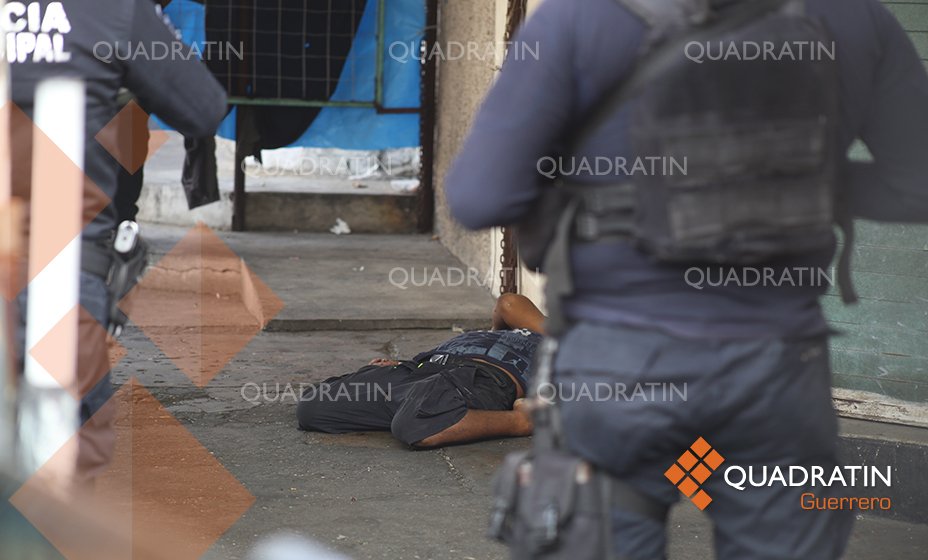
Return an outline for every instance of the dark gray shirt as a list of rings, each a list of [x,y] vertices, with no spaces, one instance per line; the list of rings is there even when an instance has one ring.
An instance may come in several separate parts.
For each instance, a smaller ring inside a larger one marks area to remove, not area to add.
[[[118,163],[95,137],[116,115],[120,107],[116,99],[121,87],[128,88],[138,99],[141,106],[158,116],[181,133],[193,137],[212,136],[226,113],[226,93],[201,61],[189,55],[190,49],[184,48],[160,16],[152,0],[68,0],[61,2],[41,0],[37,11],[27,2],[7,2],[1,24],[6,26],[17,49],[11,53],[12,99],[28,116],[32,115],[36,84],[41,80],[57,76],[80,77],[87,83],[85,173],[111,200],[115,195]],[[14,189],[17,194],[27,194],[31,178],[28,147],[31,128],[19,126],[13,129],[14,163]],[[88,238],[104,238],[116,224],[116,213],[111,205],[92,220],[83,233]],[[94,202],[86,200],[86,207]]]

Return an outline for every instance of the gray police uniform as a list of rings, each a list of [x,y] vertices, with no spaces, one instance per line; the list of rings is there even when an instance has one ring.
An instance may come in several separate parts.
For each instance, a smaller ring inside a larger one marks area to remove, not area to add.
[[[555,380],[575,384],[655,383],[686,387],[687,400],[665,398],[663,391],[643,399],[617,397],[596,402],[580,398],[564,399],[563,414],[568,443],[575,451],[669,506],[680,494],[663,474],[698,437],[703,437],[727,459],[725,465],[822,466],[827,473],[836,463],[837,423],[830,395],[829,329],[818,300],[827,284],[693,287],[686,279],[687,266],[658,264],[624,240],[572,245],[573,293],[563,304],[572,327],[562,338]],[[444,183],[453,216],[472,230],[521,222],[550,183],[538,175],[544,158],[555,155],[617,79],[631,75],[650,30],[644,20],[616,0],[547,0],[535,11],[514,40],[538,53],[527,57],[525,47],[509,59],[477,115],[472,130]],[[876,159],[871,162],[842,162],[841,192],[855,216],[880,220],[925,221],[928,214],[928,160],[921,152],[928,143],[928,78],[912,43],[893,16],[877,0],[807,0],[806,8],[834,37],[841,84],[840,149],[844,155],[855,139],[864,139]],[[776,485],[737,491],[718,472],[702,486],[714,501],[705,509],[714,522],[718,558],[838,558],[846,545],[853,517],[852,511],[802,511],[799,496],[809,488]],[[661,558],[665,553],[664,525],[620,509],[613,514],[616,552],[631,559]],[[572,155],[577,160],[635,158],[628,132],[634,106],[629,103]],[[835,253],[832,248],[770,264],[778,268],[828,269]],[[621,169],[607,177],[587,176],[589,182],[615,183]],[[817,497],[839,495],[843,488],[814,488]]]
[[[123,86],[134,92],[143,106],[183,133],[200,137],[214,134],[226,112],[226,95],[200,60],[177,56],[153,56],[155,52],[186,53],[188,49],[175,49],[176,38],[159,16],[152,0],[70,0],[63,2],[41,0],[36,2],[7,2],[0,12],[0,23],[8,30],[7,55],[11,65],[13,103],[28,116],[32,115],[36,85],[43,79],[61,76],[81,78],[86,84],[86,142],[85,171],[87,178],[111,200],[116,197],[118,164],[96,137],[118,113],[117,94]],[[108,375],[102,380],[90,379],[106,360],[105,340],[83,320],[80,326],[79,380],[83,394],[82,417],[85,422],[112,394]],[[29,198],[32,124],[14,121],[12,129],[14,195]],[[83,272],[81,276],[81,305],[94,319],[106,328],[109,297],[104,277],[96,270]],[[109,204],[101,213],[84,217],[89,222],[83,233],[85,243],[107,243],[116,225],[116,211]],[[85,214],[96,203],[85,190]],[[18,299],[24,315],[25,297],[24,292]],[[98,457],[97,466],[106,458]],[[22,347],[23,332],[19,332]]]

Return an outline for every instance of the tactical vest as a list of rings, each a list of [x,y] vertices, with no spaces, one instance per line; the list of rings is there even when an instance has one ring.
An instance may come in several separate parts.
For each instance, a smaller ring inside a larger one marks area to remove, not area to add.
[[[636,158],[658,156],[680,164],[684,172],[643,174],[615,184],[572,184],[563,178],[542,203],[541,212],[559,212],[555,231],[539,232],[536,227],[520,230],[520,241],[528,266],[541,264],[548,275],[549,328],[561,328],[560,299],[572,292],[569,258],[570,243],[625,239],[659,263],[747,265],[829,249],[833,244],[835,223],[844,229],[845,250],[838,269],[844,301],[855,301],[849,278],[849,257],[853,231],[836,195],[841,156],[838,136],[839,82],[834,43],[821,22],[806,15],[804,0],[617,0],[647,23],[649,31],[637,68],[598,103],[568,144],[573,154],[628,101],[636,103],[628,133]]]

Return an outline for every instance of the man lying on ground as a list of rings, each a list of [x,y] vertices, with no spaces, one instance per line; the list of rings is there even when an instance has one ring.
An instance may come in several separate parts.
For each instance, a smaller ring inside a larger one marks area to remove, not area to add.
[[[544,316],[525,296],[506,294],[498,299],[493,315],[493,330],[464,333],[408,361],[377,359],[354,373],[328,379],[304,391],[297,412],[300,429],[333,433],[389,430],[400,441],[417,448],[430,448],[491,438],[531,435],[532,425],[523,403],[531,359],[541,339]]]

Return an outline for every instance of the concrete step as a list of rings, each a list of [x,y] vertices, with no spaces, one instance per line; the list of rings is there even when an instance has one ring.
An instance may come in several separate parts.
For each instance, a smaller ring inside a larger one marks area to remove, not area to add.
[[[408,195],[264,192],[248,192],[245,219],[247,231],[295,231],[315,233],[329,232],[339,219],[344,221],[353,233],[403,234],[416,232],[417,218],[417,197]]]
[[[928,525],[928,508],[925,501],[928,496],[928,475],[925,470],[928,460],[928,429],[856,419],[842,419],[839,452],[845,465],[873,465],[883,467],[892,466],[892,488],[874,488],[874,496],[889,497],[893,507],[887,511],[876,509],[866,513],[872,516]],[[854,493],[858,496],[865,496],[867,489],[861,488]]]
[[[429,329],[488,328],[494,302],[486,285],[491,279],[479,277],[460,263],[437,241],[426,235],[347,235],[264,232],[217,232],[218,236],[283,303],[283,309],[271,318],[266,330],[276,331],[303,332],[338,329],[352,331],[406,328]],[[189,228],[148,224],[143,224],[142,232],[151,245],[156,262],[175,248],[179,241],[193,231]],[[232,264],[213,268],[233,268]]]
[[[417,214],[416,182],[412,180],[377,177],[357,179],[314,173],[269,170],[251,166],[246,172],[246,228],[253,231],[328,232],[341,218],[353,232],[395,234],[416,232]],[[218,202],[190,211],[180,180],[185,154],[182,137],[171,131],[166,142],[145,164],[145,184],[139,203],[139,220],[151,223],[191,227],[201,221],[214,230],[228,230],[231,226],[233,211],[232,195],[235,164],[228,146],[222,145],[217,149],[217,158],[220,198]]]

